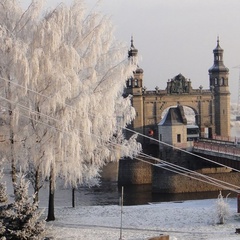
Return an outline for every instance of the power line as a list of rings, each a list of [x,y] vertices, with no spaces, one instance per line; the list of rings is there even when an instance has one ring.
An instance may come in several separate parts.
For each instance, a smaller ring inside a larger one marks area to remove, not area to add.
[[[174,169],[165,168],[166,170],[175,172],[178,174],[184,175],[188,177],[190,176],[185,174],[191,172],[193,175],[193,173],[202,177],[204,176],[211,182],[219,181],[234,187],[239,188],[238,186],[232,185],[228,183],[208,177],[205,176],[207,175],[200,175],[200,173],[186,169],[183,171],[184,168],[180,166],[168,163],[168,165]],[[199,157],[207,161],[226,167],[228,167],[228,166],[221,164],[215,162],[211,160],[195,154],[166,143],[149,137],[138,132],[132,130],[128,128],[123,128],[123,129],[134,132],[135,133],[146,138],[156,141],[160,143],[171,147],[187,153],[188,154]],[[37,115],[42,115],[45,117],[50,118],[53,120],[60,122],[59,120],[55,118],[45,114],[34,111],[31,109],[20,104],[16,103],[14,103],[6,98],[2,97],[0,97],[0,98],[13,104],[17,105],[21,108]],[[45,125],[58,131],[64,132],[63,130],[57,128],[38,120],[34,119],[30,117],[26,117],[25,115],[21,115],[23,116],[37,122]],[[52,99],[47,96],[39,93],[35,91],[31,90],[24,86],[14,83],[14,84],[18,86],[34,93],[42,96],[46,98],[50,99]],[[210,183],[206,181],[205,180],[206,183],[213,184],[216,186],[222,186],[220,187],[226,188],[225,186],[217,183]],[[110,141],[111,144],[123,147],[122,145],[115,143],[114,143]],[[101,139],[102,138],[92,133],[89,134],[94,136]],[[3,78],[0,78],[0,79],[13,83],[13,82]],[[191,177],[197,179],[195,180],[203,181],[203,180],[192,176]],[[150,158],[152,157],[148,155],[142,155],[147,157]],[[143,160],[136,157],[134,157],[138,160],[143,161]],[[67,106],[73,108],[72,106],[65,104]],[[234,170],[240,172],[239,170],[231,168]],[[69,134],[69,132],[65,132],[65,133]],[[147,162],[147,163],[152,164],[152,163]],[[77,130],[81,131],[80,129]],[[164,168],[163,166],[160,167]],[[167,163],[166,161],[165,164]],[[183,172],[186,171],[185,173]]]
[[[225,182],[221,180],[217,179],[214,178],[189,169],[183,167],[157,158],[144,154],[140,153],[140,156],[147,157],[160,163],[161,164],[153,164],[153,165],[164,169],[169,171],[173,171],[174,172],[191,178],[198,179],[196,176],[201,177],[205,179],[207,179],[211,182],[216,183],[213,185],[217,186],[221,186],[220,187],[226,188],[226,186],[221,184],[223,183],[229,186],[234,188],[239,189],[239,186]],[[201,178],[199,178],[199,179],[201,182]],[[195,174],[195,178],[194,176]],[[238,190],[237,192],[239,192]]]
[[[135,159],[152,165],[156,167],[158,167],[183,176],[192,178],[193,179],[207,183],[211,185],[212,185],[233,191],[234,192],[240,192],[233,188],[232,187],[239,189],[240,187],[235,185],[230,184],[226,182],[218,180],[191,170],[185,168],[165,161],[148,155],[143,153],[141,153],[138,155],[152,159],[161,163],[162,162],[166,165],[171,167],[172,168],[168,168],[163,165],[154,164],[144,160],[138,157],[134,157]],[[21,114],[24,117],[37,122],[46,126],[65,133],[70,134],[69,132],[65,132],[60,129],[57,128],[38,120],[32,118]],[[114,143],[110,141],[110,143],[114,146],[118,146],[123,147],[122,145],[115,143]],[[93,136],[101,139],[102,138],[92,133],[89,135],[93,135]],[[204,178],[210,180],[208,181],[200,178],[200,177]],[[198,176],[189,175],[189,173],[194,174]],[[22,109],[26,110],[26,106]],[[230,187],[225,186],[229,184]],[[19,104],[20,108],[21,107],[23,106]],[[226,184],[226,185],[220,184],[222,183]],[[80,131],[82,130],[77,129]]]
[[[139,135],[154,141],[167,146],[183,152],[191,155],[202,159],[210,162],[220,166],[229,168],[229,166],[219,163],[207,158],[196,154],[185,150],[172,145],[156,139],[150,137],[140,133],[128,128],[124,128],[125,130],[135,133],[139,134]],[[231,169],[237,172],[240,172],[240,170],[236,169],[231,167]]]
[[[157,165],[144,160],[140,158],[135,158],[138,160],[157,167],[164,169],[168,171],[170,171],[174,173],[176,173],[180,175],[182,175],[186,177],[200,181],[214,186],[220,187],[224,189],[233,191],[234,192],[239,193],[240,191],[235,189],[233,188],[231,188],[222,184],[219,184],[214,181],[207,181],[203,179],[192,176],[190,176],[187,174],[174,170],[170,169],[166,167],[163,166],[165,165]],[[236,187],[238,190],[239,186],[236,186]],[[226,183],[225,181],[224,183]]]
[[[123,126],[123,129],[127,130],[144,137],[154,141],[162,144],[176,149],[180,151],[184,152],[193,156],[198,157],[202,159],[218,165],[224,167],[229,167],[223,164],[219,163],[218,163],[214,161],[196,154],[189,152],[183,149],[179,148],[167,143],[161,141],[150,137],[135,131],[128,128],[124,128]],[[12,83],[19,87],[23,88],[25,90],[29,91],[46,98],[48,99],[52,99],[51,98],[43,94],[39,93],[38,92],[28,88],[17,83],[11,81],[5,78],[0,77],[0,79],[1,79],[7,82]],[[76,108],[72,106],[65,103],[66,106],[74,109]],[[232,168],[234,171],[239,172],[240,172],[240,170]],[[91,113],[88,112],[90,115],[94,116],[96,116]],[[51,116],[45,115],[48,117],[53,119],[55,118],[49,117]],[[5,98],[5,100],[9,101],[9,100]],[[36,113],[39,115],[39,112]],[[54,120],[58,121],[60,120],[56,120],[56,119]],[[31,108],[30,110],[32,111]]]

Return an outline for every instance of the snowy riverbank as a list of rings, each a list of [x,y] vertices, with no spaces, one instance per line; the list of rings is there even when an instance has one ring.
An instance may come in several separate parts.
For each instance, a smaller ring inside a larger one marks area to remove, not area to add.
[[[144,240],[154,236],[158,236],[161,234],[166,234],[170,235],[170,240],[191,240],[196,239],[219,240],[240,239],[240,235],[235,233],[236,228],[240,228],[240,216],[237,212],[237,198],[227,199],[230,207],[230,215],[225,224],[221,225],[217,223],[215,208],[216,199],[187,201],[183,202],[173,202],[143,205],[139,206],[123,206],[122,225],[122,238],[125,240]],[[110,206],[78,206],[74,209],[69,207],[58,207],[55,212],[57,221],[48,223],[46,225],[52,225],[51,231],[55,239],[96,240],[115,240],[120,238],[121,214],[121,207],[116,205]]]
[[[170,235],[170,240],[231,240],[240,239],[240,235],[235,233],[236,228],[240,228],[240,214],[237,213],[237,198],[228,198],[229,210],[230,214],[224,225],[217,224],[216,213],[216,207],[217,195],[215,199],[193,200],[174,202],[165,202],[133,206],[123,206],[122,223],[122,239],[127,240],[145,240],[151,237],[166,234]],[[71,189],[57,189],[55,199],[55,221],[46,223],[48,227],[51,226],[51,231],[47,236],[52,237],[57,240],[118,240],[120,237],[121,215],[121,207],[117,205],[94,206],[90,206],[88,200],[88,205],[78,204],[76,208],[71,207]],[[45,218],[47,214],[48,198],[48,191],[47,186],[40,190],[40,208],[45,210],[42,217]],[[9,171],[5,170],[4,180],[7,184],[7,189],[10,196],[12,196],[12,186]]]

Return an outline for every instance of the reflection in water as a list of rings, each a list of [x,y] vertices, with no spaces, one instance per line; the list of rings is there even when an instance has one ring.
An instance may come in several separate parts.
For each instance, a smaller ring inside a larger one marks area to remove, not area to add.
[[[134,185],[130,186],[124,186],[124,193],[123,197],[124,201],[124,205],[140,205],[144,204],[161,202],[178,201],[192,200],[201,199],[217,199],[219,192],[210,192],[188,193],[169,194],[163,193],[151,193],[151,185]],[[121,187],[118,187],[117,184],[103,184],[99,187],[87,188],[80,188],[78,191],[79,196],[77,200],[77,205],[118,205],[121,195]],[[228,197],[231,198],[236,198],[237,194],[232,192]],[[223,196],[226,197],[231,191],[222,191]]]

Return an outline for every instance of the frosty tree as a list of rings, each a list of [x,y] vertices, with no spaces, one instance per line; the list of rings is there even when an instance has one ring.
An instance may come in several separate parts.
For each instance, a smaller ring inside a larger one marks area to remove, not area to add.
[[[12,160],[14,167],[16,162],[32,175],[35,183],[35,191],[38,192],[41,180],[50,177],[50,195],[48,220],[54,220],[53,203],[53,195],[55,187],[55,181],[58,176],[64,178],[66,183],[74,187],[78,184],[90,184],[97,177],[102,166],[108,162],[115,161],[121,157],[127,156],[131,157],[140,150],[140,146],[136,141],[134,136],[128,140],[123,137],[122,130],[135,116],[135,110],[131,107],[130,98],[122,97],[125,82],[132,74],[136,66],[129,63],[126,55],[127,51],[124,45],[115,40],[113,36],[113,27],[109,18],[95,11],[87,12],[83,0],[75,1],[69,6],[62,4],[44,14],[41,10],[41,1],[33,0],[26,12],[18,5],[18,1],[4,1],[0,4],[2,33],[7,39],[0,44],[6,45],[6,41],[11,41],[10,47],[4,47],[0,52],[1,66],[8,73],[0,75],[4,91],[10,85],[9,92],[17,92],[12,100],[13,95],[4,95],[5,91],[0,93],[6,104],[4,109],[8,111],[10,133],[14,133],[9,143],[12,148]],[[12,51],[14,45],[18,46],[18,54]]]
[[[6,191],[6,183],[4,183],[2,182],[3,174],[3,168],[1,162],[0,164],[0,169],[1,167],[0,174],[0,204],[6,203],[8,199]]]
[[[227,197],[226,197],[225,201],[223,196],[221,192],[221,190],[218,196],[218,198],[216,202],[216,212],[219,225],[220,224],[224,224],[224,223],[226,219],[229,215],[229,204],[227,202]]]
[[[16,155],[17,151],[17,146],[20,142],[18,135],[19,130],[18,126],[18,113],[19,111],[16,105],[22,98],[26,94],[23,94],[27,91],[22,89],[13,84],[18,84],[26,86],[29,79],[29,62],[27,56],[28,47],[27,45],[30,32],[27,30],[32,28],[32,18],[28,13],[24,14],[16,1],[1,1],[0,6],[0,80],[0,88],[1,108],[1,112],[7,127],[8,127],[6,135],[5,153],[6,157],[12,166],[12,180],[14,184],[16,181],[16,166],[17,160]],[[34,12],[32,4],[30,8],[33,14]]]
[[[4,206],[1,206],[1,205],[6,204],[6,203],[8,199],[6,191],[6,184],[2,182],[3,174],[3,169],[2,162],[0,162],[0,167],[1,169],[0,174],[0,237],[5,231],[5,226],[3,224],[1,217],[2,217],[2,213],[4,209]]]

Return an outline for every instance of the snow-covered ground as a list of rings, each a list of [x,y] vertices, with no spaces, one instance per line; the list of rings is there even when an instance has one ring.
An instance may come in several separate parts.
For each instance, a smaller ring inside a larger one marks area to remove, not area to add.
[[[127,240],[144,240],[162,234],[166,234],[170,236],[170,240],[191,240],[195,239],[200,240],[206,239],[210,240],[212,239],[219,240],[240,239],[240,235],[235,233],[236,228],[240,228],[240,216],[237,212],[237,198],[232,198],[227,200],[230,206],[230,215],[223,225],[217,223],[215,209],[216,199],[204,200],[197,200],[181,202],[167,202],[136,206],[123,206],[122,223],[122,239]],[[121,213],[121,207],[116,205],[110,206],[77,206],[76,208],[66,207],[58,207],[55,212],[57,221],[46,224],[52,226],[51,232],[55,239],[104,240],[113,240],[120,239]]]
[[[171,240],[226,240],[240,239],[240,235],[235,233],[236,228],[240,228],[240,214],[237,213],[237,198],[228,198],[230,214],[224,225],[217,224],[216,213],[216,207],[217,195],[215,199],[195,200],[172,202],[149,203],[149,204],[134,206],[123,206],[122,221],[122,239],[127,240],[145,240],[151,237],[158,236],[161,234],[165,234],[169,235]],[[116,240],[120,239],[121,220],[121,206],[116,205],[94,206],[86,205],[87,202],[79,204],[74,208],[71,207],[71,190],[60,188],[56,191],[55,202],[55,221],[46,223],[50,230],[47,236],[59,240],[67,239],[80,240]],[[48,192],[47,187],[40,190],[40,208],[44,211],[42,217],[46,219],[47,213],[47,208]],[[7,182],[8,193],[12,196],[12,190],[9,170],[5,170],[5,175],[3,180]]]

